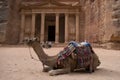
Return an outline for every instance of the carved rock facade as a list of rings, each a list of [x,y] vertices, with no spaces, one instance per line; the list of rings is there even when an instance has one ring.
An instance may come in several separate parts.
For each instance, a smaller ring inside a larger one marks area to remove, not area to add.
[[[9,7],[9,12],[8,25],[6,31],[6,40],[2,40],[9,44],[17,44],[21,42],[24,37],[28,37],[28,35],[34,36],[38,36],[39,35],[40,40],[46,41],[48,40],[52,40],[47,36],[51,36],[48,34],[50,30],[47,29],[51,27],[49,26],[55,27],[53,31],[56,32],[52,34],[56,34],[51,38],[56,38],[52,41],[59,43],[63,42],[62,43],[70,41],[70,40],[83,41],[85,40],[90,42],[91,43],[95,43],[100,45],[98,46],[102,46],[107,48],[111,48],[120,49],[120,0],[58,0],[60,1],[54,0],[37,0],[37,2],[34,1],[36,0],[23,0],[25,1],[19,0],[10,0],[8,1]],[[46,14],[45,20],[44,22],[41,21],[43,16],[40,14],[45,12]],[[45,31],[41,33],[41,27],[40,27],[37,25],[45,26],[44,31],[45,29]],[[71,13],[76,12],[73,14],[69,14],[69,16],[67,19],[66,13]],[[23,30],[22,25],[28,25],[23,27],[25,28]],[[61,14],[58,16],[58,18],[56,13],[57,13]],[[34,32],[32,26],[34,26],[35,30]],[[25,13],[24,17],[22,17],[22,14]],[[76,13],[79,13],[78,17],[76,14]],[[34,16],[36,21],[35,23],[34,21]],[[76,21],[79,21],[79,24],[77,24],[78,22]],[[59,21],[59,24],[56,23],[58,23],[57,21]],[[65,26],[62,28],[60,27],[63,26]],[[26,23],[23,22],[26,21]],[[44,23],[45,22],[45,24],[41,24]],[[62,11],[61,13],[59,12]],[[65,27],[66,26],[67,24],[67,27]],[[22,34],[20,33],[23,32]],[[40,37],[43,36],[42,38]],[[73,8],[73,12],[72,10]],[[78,8],[78,12],[77,11]],[[52,16],[51,14],[52,12]],[[34,15],[35,13],[35,17]]]
[[[84,7],[86,15],[85,18],[86,16],[85,21],[86,19],[85,24],[86,29],[85,31],[85,35],[86,37],[85,38],[91,42],[96,42],[100,44],[102,46],[107,48],[111,48],[120,49],[120,0],[100,0],[102,1],[98,0],[87,0],[85,3]]]

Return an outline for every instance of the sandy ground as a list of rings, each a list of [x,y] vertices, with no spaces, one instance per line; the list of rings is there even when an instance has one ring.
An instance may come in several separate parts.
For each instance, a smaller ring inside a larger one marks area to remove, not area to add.
[[[42,66],[41,62],[31,59],[29,52],[29,49],[24,47],[16,47],[18,48],[12,47],[13,48],[7,47],[1,47],[0,50],[0,80],[120,80],[120,51],[112,50],[107,50],[98,48],[94,48],[95,51],[98,55],[102,64],[98,67],[97,71],[91,74],[84,71],[81,71],[67,74],[54,76],[49,76],[49,74],[44,72],[42,72]],[[50,49],[44,49],[46,53],[50,54],[48,55],[53,55],[57,53],[64,48],[52,48]],[[36,55],[32,49],[31,48],[31,52],[35,59],[38,59]]]

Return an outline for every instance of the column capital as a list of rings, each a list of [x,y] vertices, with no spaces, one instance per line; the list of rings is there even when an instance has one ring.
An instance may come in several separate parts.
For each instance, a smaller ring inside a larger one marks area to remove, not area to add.
[[[70,13],[65,13],[65,16],[68,16],[69,14]]]
[[[61,13],[56,13],[54,14],[59,15]]]
[[[45,15],[47,13],[41,13],[41,15]]]

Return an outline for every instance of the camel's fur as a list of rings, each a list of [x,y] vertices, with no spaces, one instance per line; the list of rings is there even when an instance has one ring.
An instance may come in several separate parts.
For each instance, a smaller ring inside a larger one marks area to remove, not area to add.
[[[71,72],[75,70],[76,69],[78,69],[82,67],[77,67],[78,63],[77,65],[77,55],[73,53],[68,57],[64,60],[63,59],[59,65],[57,62],[58,55],[52,57],[48,56],[47,56],[41,47],[39,43],[40,42],[34,41],[29,41],[29,43],[33,48],[41,61],[43,64],[43,71],[45,72],[49,72],[49,75],[53,76],[54,75],[63,74]],[[89,72],[93,72],[96,68],[96,67],[100,65],[100,62],[97,55],[93,52],[93,51],[92,49],[93,54],[92,52],[91,57],[92,57],[90,61],[88,61],[88,65],[87,65],[81,68],[86,68],[84,69],[91,71]],[[46,66],[47,64],[47,68]]]

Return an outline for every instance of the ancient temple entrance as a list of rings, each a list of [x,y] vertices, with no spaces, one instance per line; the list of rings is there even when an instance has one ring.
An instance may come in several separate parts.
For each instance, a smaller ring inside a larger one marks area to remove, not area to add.
[[[51,2],[51,0],[50,1],[43,3],[39,3],[39,5],[32,4],[30,5],[27,3],[25,4],[29,5],[29,6],[23,5],[23,7],[21,11],[21,27],[20,42],[22,42],[25,36],[26,37],[34,37],[34,36],[39,38],[40,42],[52,41],[56,43],[66,43],[71,40],[74,40],[79,41],[80,33],[80,26],[79,22],[81,6],[80,8],[77,4],[73,6],[65,4],[64,4],[57,2]]]
[[[44,34],[43,32],[44,39],[43,39],[45,43],[45,41],[49,41],[56,42],[56,38],[57,34],[59,38],[58,37],[58,41],[61,43],[64,43],[65,39],[64,41],[65,37],[64,39],[65,35],[65,15],[63,14],[59,14],[59,18],[58,27],[59,25],[58,30],[59,34],[57,33],[56,32],[57,29],[56,26],[57,28],[56,23],[56,15],[54,14],[46,14],[44,18],[44,24],[45,22],[44,27],[44,32],[43,30]],[[41,40],[41,34],[42,30],[40,29],[42,28],[41,25],[42,18],[41,20],[42,16],[41,18],[42,15],[40,14],[36,14],[35,20],[36,18],[35,23],[35,36],[40,38]]]
[[[55,42],[55,20],[56,22],[55,18],[55,14],[46,14],[45,19],[45,33],[46,37],[45,35],[45,41],[51,41]]]
[[[48,41],[55,41],[55,26],[48,26]]]

